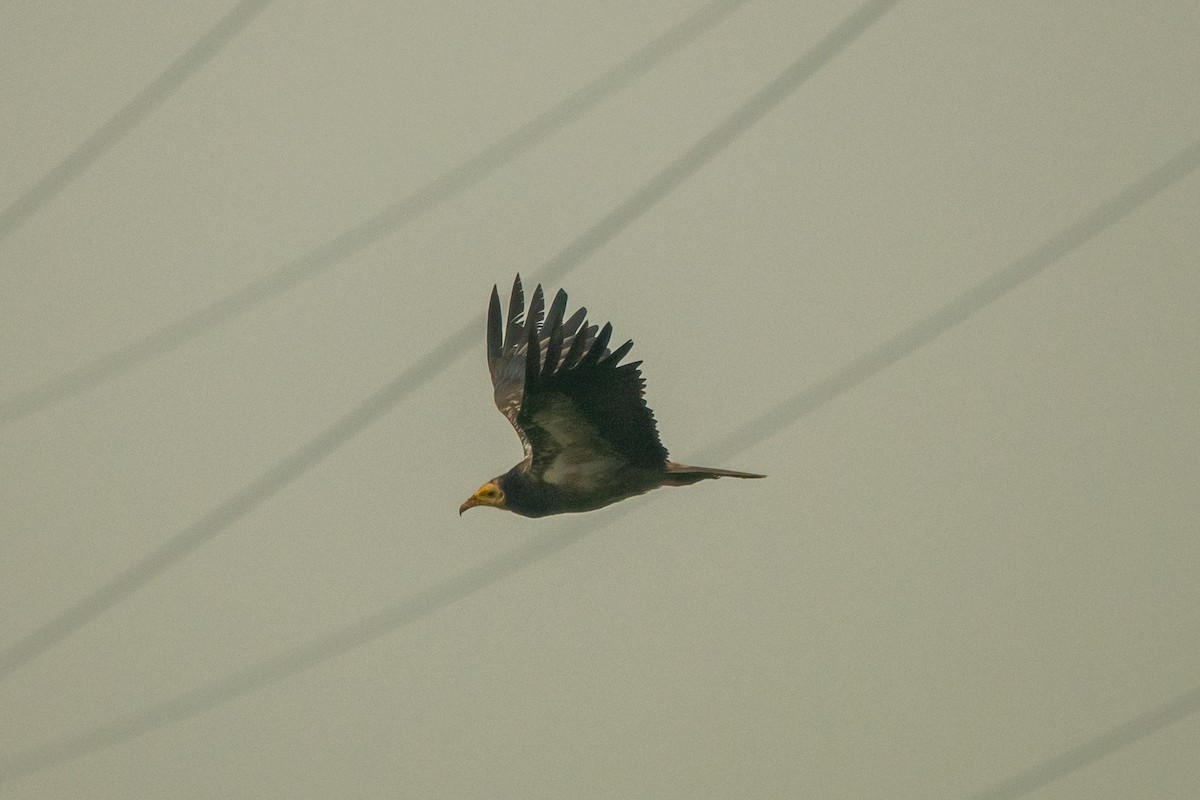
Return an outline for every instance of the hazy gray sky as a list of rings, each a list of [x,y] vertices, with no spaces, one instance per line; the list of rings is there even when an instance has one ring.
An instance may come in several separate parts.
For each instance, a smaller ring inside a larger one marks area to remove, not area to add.
[[[550,4],[11,4],[0,10],[0,364],[0,797],[631,797],[1126,798],[1200,795],[1200,224],[1200,11],[1194,3],[791,3],[754,0],[653,4],[618,1]],[[770,479],[665,490],[585,516],[529,520],[484,509],[457,516],[465,495],[519,458],[519,442],[492,404],[483,353],[482,311],[493,282],[507,287],[516,271],[560,288],[635,344],[665,443],[677,459],[769,473]]]

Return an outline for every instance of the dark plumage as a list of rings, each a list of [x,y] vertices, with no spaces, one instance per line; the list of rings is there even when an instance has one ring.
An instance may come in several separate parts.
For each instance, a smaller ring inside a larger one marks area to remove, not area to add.
[[[510,421],[524,445],[525,460],[480,487],[460,508],[460,514],[471,506],[488,505],[531,517],[592,510],[661,486],[680,486],[718,477],[759,478],[763,475],[679,464],[669,460],[659,438],[653,414],[643,399],[644,381],[638,368],[641,362],[619,363],[632,347],[632,340],[610,351],[611,325],[589,325],[582,307],[566,318],[567,295],[560,289],[546,311],[541,285],[534,290],[527,314],[519,274],[513,285],[507,317],[503,318],[496,286],[491,295],[487,327],[487,355],[496,406]]]

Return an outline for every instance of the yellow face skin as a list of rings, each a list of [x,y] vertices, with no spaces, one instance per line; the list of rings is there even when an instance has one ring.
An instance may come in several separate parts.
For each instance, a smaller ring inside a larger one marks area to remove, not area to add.
[[[469,508],[477,506],[490,506],[502,509],[507,508],[504,492],[495,482],[488,482],[482,486],[460,506],[460,515]]]

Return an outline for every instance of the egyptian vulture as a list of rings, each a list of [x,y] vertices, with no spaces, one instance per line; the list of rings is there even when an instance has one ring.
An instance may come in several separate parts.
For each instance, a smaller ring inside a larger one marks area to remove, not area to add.
[[[641,362],[619,363],[632,347],[632,340],[610,351],[611,323],[600,328],[587,322],[584,307],[566,317],[567,295],[560,289],[546,311],[541,285],[536,287],[526,314],[520,275],[513,284],[507,317],[503,319],[497,287],[491,293],[487,326],[487,359],[497,407],[515,429],[524,447],[524,459],[506,472],[486,482],[460,506],[460,513],[475,506],[491,506],[529,517],[593,510],[662,486],[682,486],[718,477],[761,478],[758,474],[680,464],[669,460],[656,428],[654,417],[643,397],[644,381],[638,368]]]

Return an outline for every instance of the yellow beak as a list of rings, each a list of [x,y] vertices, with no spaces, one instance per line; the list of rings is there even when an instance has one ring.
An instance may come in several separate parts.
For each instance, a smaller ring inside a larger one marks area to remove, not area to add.
[[[488,482],[482,486],[460,506],[459,511],[460,515],[469,508],[477,506],[490,506],[503,509],[507,508],[505,494],[495,482]]]

